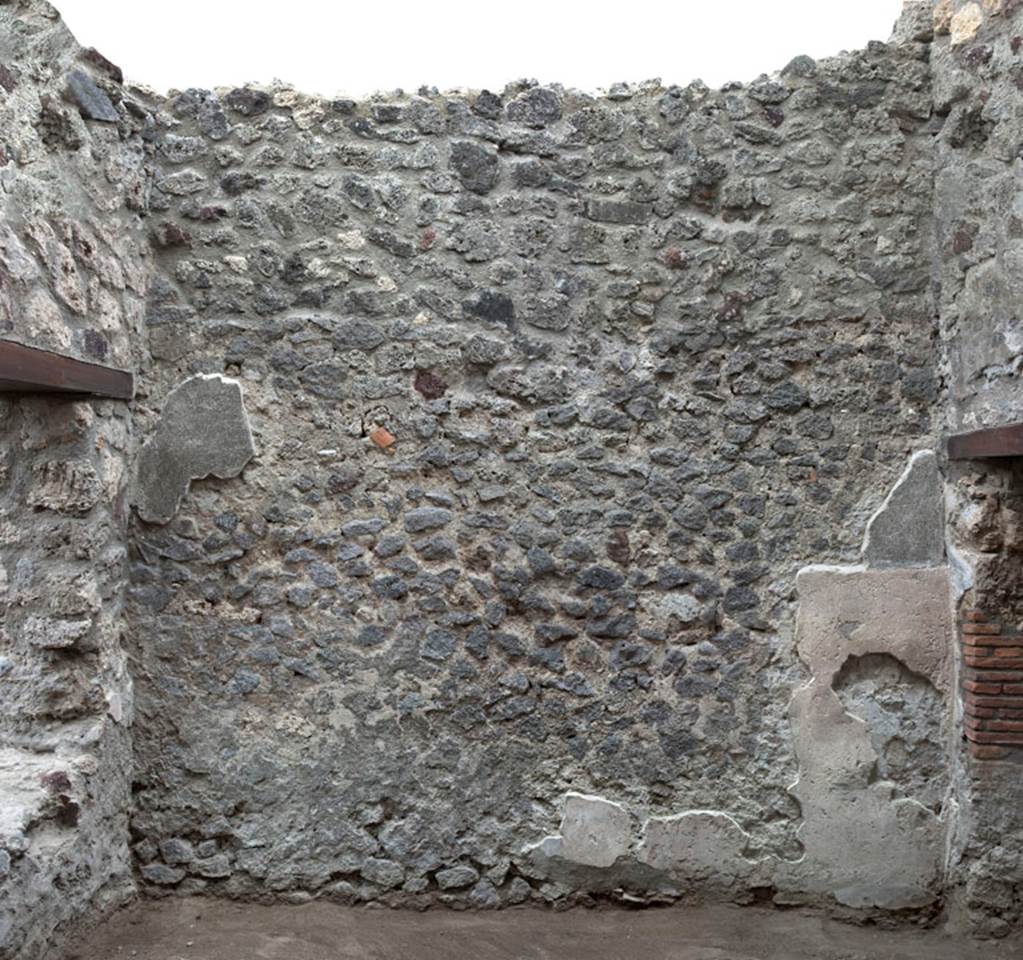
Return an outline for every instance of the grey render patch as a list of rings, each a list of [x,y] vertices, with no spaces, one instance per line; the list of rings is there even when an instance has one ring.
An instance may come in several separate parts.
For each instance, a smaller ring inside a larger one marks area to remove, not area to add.
[[[169,394],[156,430],[140,452],[137,470],[136,505],[141,518],[151,523],[164,524],[171,520],[188,490],[191,481],[211,476],[227,479],[238,475],[255,452],[239,383],[218,375],[200,375],[181,382]]]
[[[666,817],[652,817],[645,823],[643,839],[637,853],[638,860],[655,868],[668,871],[679,880],[688,883],[708,883],[726,888],[750,879],[758,865],[750,853],[752,838],[730,814],[708,810],[693,810]]]
[[[871,570],[860,567],[817,567],[805,567],[797,576],[798,605],[796,631],[797,652],[810,671],[812,680],[795,692],[789,707],[800,778],[790,791],[800,803],[803,821],[798,835],[806,853],[798,863],[781,864],[774,883],[781,889],[815,889],[850,907],[898,910],[923,906],[936,900],[948,830],[947,818],[936,813],[933,793],[911,780],[905,793],[879,777],[884,748],[876,716],[853,716],[845,707],[862,698],[864,687],[890,686],[887,670],[876,680],[871,670],[861,679],[846,675],[839,684],[846,701],[836,692],[836,679],[849,658],[884,654],[925,682],[946,703],[950,697],[951,635],[948,568]],[[895,670],[896,687],[904,674]],[[942,711],[946,722],[951,710]]]
[[[944,527],[942,483],[934,453],[928,449],[913,454],[905,471],[868,524],[863,553],[867,564],[872,567],[915,566],[932,566],[944,562]]]
[[[869,654],[849,658],[834,679],[833,686],[847,713],[865,722],[876,757],[876,778],[891,784],[901,795],[913,797],[935,811],[941,810],[948,787],[946,745],[942,730],[948,711],[942,696],[928,679],[915,673],[890,654]]]

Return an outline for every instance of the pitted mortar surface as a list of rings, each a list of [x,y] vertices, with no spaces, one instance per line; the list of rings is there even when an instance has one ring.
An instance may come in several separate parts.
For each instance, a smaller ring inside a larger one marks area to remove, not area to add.
[[[324,903],[264,906],[176,897],[124,911],[66,956],[66,960],[305,960],[448,960],[587,960],[612,957],[616,960],[881,960],[999,960],[1020,957],[1022,942],[979,943],[952,938],[933,930],[856,927],[798,912],[715,906],[636,911],[613,908],[557,912],[519,907],[492,914],[433,910],[424,913],[350,908]]]
[[[909,3],[890,43],[819,61],[800,55],[776,75],[720,88],[617,84],[603,96],[523,80],[497,92],[423,90],[358,101],[310,97],[283,85],[153,93],[130,85],[100,52],[81,49],[45,0],[0,0],[0,337],[136,370],[134,403],[0,399],[0,744],[16,761],[0,771],[0,810],[16,812],[0,830],[0,960],[51,960],[80,918],[98,918],[137,894],[477,908],[710,899],[818,907],[845,919],[948,923],[982,937],[1018,934],[1023,918],[1023,806],[1018,768],[1000,747],[969,754],[962,737],[952,607],[1019,622],[1022,474],[945,462],[945,433],[1023,418],[1019,302],[1023,295],[1023,0]],[[516,943],[516,955],[605,955],[616,938],[527,920],[430,920],[447,956],[460,939]],[[352,932],[355,955],[422,953],[423,927]],[[689,956],[747,957],[770,948],[755,914],[749,943],[693,939]],[[657,937],[640,927],[623,955],[674,948],[678,912]],[[300,952],[270,920],[255,956]],[[206,954],[227,958],[250,934],[229,930]],[[842,929],[839,956],[893,956],[891,943],[855,952]],[[216,401],[179,409],[185,389]],[[909,745],[941,745],[901,765]],[[786,957],[801,956],[782,917]],[[175,940],[161,957],[189,956]]]

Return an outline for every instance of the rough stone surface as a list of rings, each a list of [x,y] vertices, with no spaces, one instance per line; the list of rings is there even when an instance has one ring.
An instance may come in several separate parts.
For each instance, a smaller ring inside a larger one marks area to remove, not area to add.
[[[192,481],[210,476],[227,479],[238,475],[255,452],[239,383],[217,375],[199,375],[174,386],[165,400],[158,424],[139,452],[135,492],[136,505],[140,517],[150,523],[165,524],[173,518]]]
[[[82,916],[100,917],[135,894],[129,838],[132,688],[123,647],[123,595],[127,579],[126,500],[133,444],[130,412],[121,403],[0,394],[0,956],[28,960],[57,952]],[[76,44],[51,6],[34,0],[0,4],[0,337],[66,353],[85,360],[133,368],[142,355],[140,329],[151,264],[139,213],[145,204],[148,180],[142,114],[121,116],[112,105],[124,92],[118,81],[93,79],[96,62]]]
[[[978,22],[977,9],[953,8],[971,39],[954,45],[948,37],[938,37],[931,52],[935,107],[942,120],[936,144],[935,223],[939,329],[947,359],[948,398],[943,411],[949,433],[1023,420],[1023,393],[1018,389],[1023,350],[1019,312],[1023,247],[1019,146],[1023,138],[1020,98],[1023,14],[1017,2],[983,4],[983,22]],[[1023,748],[979,750],[978,755],[957,753],[950,768],[957,800],[959,825],[952,836],[947,875],[952,923],[982,936],[1004,936],[1023,923],[1023,785],[1019,774]],[[1023,475],[1017,461],[991,460],[948,464],[950,556],[954,562],[962,616],[975,609],[1012,628],[1023,622],[1023,586],[1020,532],[1023,528]],[[979,679],[964,664],[962,682]]]
[[[664,902],[692,895],[810,904],[862,919],[948,917],[978,935],[1003,936],[1023,919],[1023,864],[1012,751],[968,755],[961,748],[950,615],[959,600],[1023,621],[1019,471],[947,464],[947,565],[934,455],[946,429],[1023,419],[1018,383],[1020,64],[1023,12],[1017,4],[909,6],[892,43],[827,60],[796,57],[780,74],[722,88],[618,84],[604,97],[521,81],[499,92],[397,93],[360,102],[309,97],[283,85],[155,95],[125,87],[101,55],[80,51],[45,3],[17,0],[0,10],[0,331],[4,336],[139,370],[140,393],[132,405],[18,399],[0,403],[0,719],[17,819],[0,846],[0,945],[33,960],[76,919],[129,893],[128,841],[141,891],[486,908],[525,903]]]
[[[144,435],[159,429],[157,414],[183,369],[238,378],[261,453],[236,481],[199,483],[165,527],[136,526],[129,629],[140,696],[134,836],[156,845],[216,822],[229,876],[181,880],[224,895],[325,892],[343,881],[346,898],[407,905],[469,901],[475,885],[441,888],[439,872],[470,864],[489,885],[476,895],[506,905],[528,896],[571,903],[620,881],[639,895],[681,889],[670,873],[636,859],[640,823],[693,811],[718,811],[748,834],[757,863],[799,857],[800,809],[787,790],[800,775],[786,708],[804,673],[791,642],[794,573],[809,562],[856,562],[869,516],[913,450],[933,446],[941,362],[933,335],[928,232],[932,198],[928,47],[915,43],[869,50],[720,91],[649,85],[604,98],[522,83],[488,95],[431,92],[335,107],[280,86],[230,96],[231,130],[220,140],[204,131],[195,90],[157,116],[154,214],[192,242],[160,246],[147,318],[152,356]],[[580,809],[621,812],[598,829],[556,832],[567,794],[598,798]],[[370,858],[400,865],[402,885],[375,882],[362,871]],[[739,874],[716,889],[741,898],[761,879]]]
[[[88,119],[112,123],[117,123],[120,118],[108,95],[97,86],[90,76],[81,70],[72,70],[68,77],[68,92],[78,107],[83,117]]]
[[[913,455],[905,472],[868,524],[863,551],[865,561],[870,567],[933,566],[942,563],[944,558],[944,490],[935,455],[930,451],[921,451]]]
[[[983,12],[979,3],[966,3],[952,16],[949,24],[950,40],[952,45],[956,46],[966,43],[975,37],[983,21]]]

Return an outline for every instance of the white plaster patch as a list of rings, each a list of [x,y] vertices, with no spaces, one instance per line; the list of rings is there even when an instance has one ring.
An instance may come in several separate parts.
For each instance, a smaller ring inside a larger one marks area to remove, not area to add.
[[[947,567],[871,570],[857,566],[845,568],[810,566],[798,571],[796,582],[799,604],[796,634],[797,651],[814,676],[828,683],[849,656],[887,652],[933,683],[940,690],[949,691],[952,649],[950,619],[950,581]]]
[[[565,795],[563,815],[558,834],[544,838],[540,843],[526,849],[526,853],[536,850],[549,857],[558,857],[582,865],[603,868],[611,867],[620,858],[629,852],[632,840],[632,819],[621,805],[599,797],[570,792]]]

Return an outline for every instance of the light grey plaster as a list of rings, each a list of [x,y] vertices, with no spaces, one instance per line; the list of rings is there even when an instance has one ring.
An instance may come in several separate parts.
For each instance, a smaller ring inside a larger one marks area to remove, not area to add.
[[[217,375],[198,375],[177,385],[168,395],[156,430],[143,447],[138,457],[136,494],[136,504],[141,518],[152,523],[165,524],[173,518],[192,481],[213,475],[222,479],[237,476],[255,453],[242,396],[241,385],[236,381]]]
[[[869,522],[863,548],[864,559],[870,567],[933,566],[942,562],[944,554],[944,533],[943,488],[935,454],[928,449],[913,454],[905,471]]]

